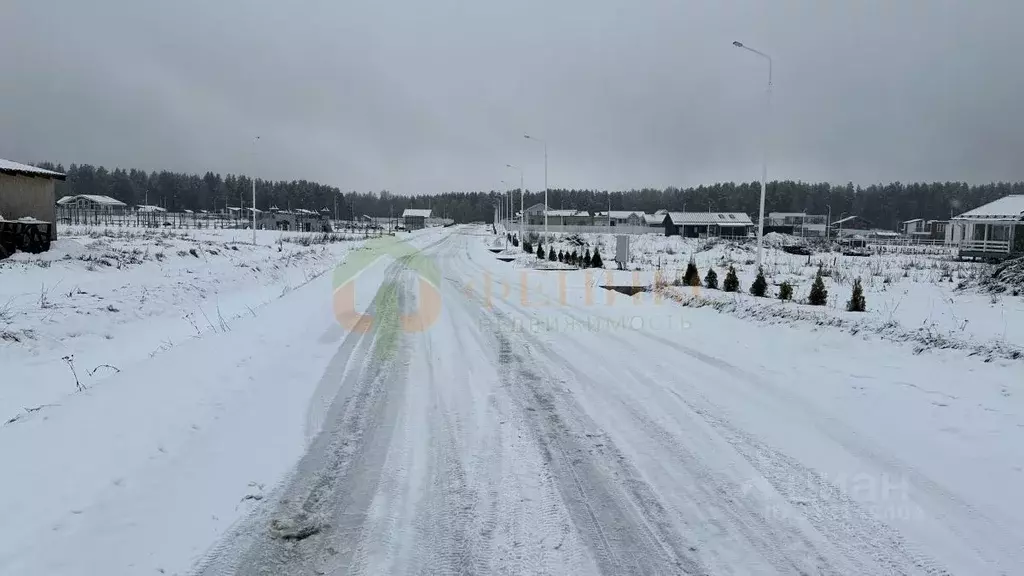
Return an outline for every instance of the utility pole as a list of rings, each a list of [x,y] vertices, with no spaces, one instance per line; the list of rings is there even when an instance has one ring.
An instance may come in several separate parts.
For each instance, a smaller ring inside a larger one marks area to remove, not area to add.
[[[544,221],[544,226],[545,235],[548,234],[548,214],[549,209],[548,198],[549,191],[548,182],[548,152],[546,139],[545,141],[527,134],[525,138],[537,141],[543,144],[544,150],[544,181],[545,185],[544,208],[544,212],[545,216]]]
[[[252,180],[252,228],[253,232],[252,237],[252,241],[253,245],[256,245],[256,187],[255,178],[253,175]],[[255,144],[259,141],[260,137],[256,136],[253,142],[253,152],[255,156]]]
[[[524,171],[522,167],[509,164],[505,165],[511,169],[520,171],[520,197],[521,201],[520,220],[520,229],[519,242],[522,243],[525,238],[525,230],[524,226],[525,220],[525,199],[524,176]]]
[[[762,132],[762,164],[760,206],[757,240],[757,262],[759,268],[762,263],[763,235],[767,169],[768,143],[769,120],[771,109],[772,79],[772,58],[767,54],[749,47],[735,40],[732,45],[753,53],[766,59],[768,64],[768,81],[766,93],[766,101]]]

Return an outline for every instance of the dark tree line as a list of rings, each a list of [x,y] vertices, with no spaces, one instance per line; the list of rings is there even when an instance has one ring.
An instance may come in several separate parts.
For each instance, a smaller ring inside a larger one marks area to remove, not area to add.
[[[72,164],[65,169],[60,164],[40,163],[40,167],[67,173],[66,181],[56,183],[55,197],[84,194],[111,196],[131,206],[148,204],[164,207],[170,211],[193,210],[223,211],[227,206],[252,206],[252,180],[245,176],[229,174],[225,176],[211,172],[201,175],[165,171],[148,173],[141,170],[116,168],[112,170],[87,164]],[[265,209],[274,206],[281,208],[320,210],[326,207],[333,215],[336,198],[339,213],[345,212],[344,197],[338,188],[304,180],[274,182],[256,179],[256,203],[258,208]]]
[[[824,215],[830,212],[834,221],[845,215],[860,215],[878,228],[896,229],[902,221],[914,218],[945,219],[1010,194],[1024,194],[1024,183],[996,183],[972,186],[961,182],[945,182],[908,184],[896,183],[862,186],[790,181],[776,181],[767,183],[765,212],[801,212]],[[755,220],[759,209],[760,183],[726,183],[690,188],[643,189],[618,192],[552,189],[548,194],[550,207],[594,211],[615,210],[637,210],[652,214],[658,210],[687,211],[745,212]],[[494,204],[508,197],[497,191],[469,193],[447,193],[431,196],[408,197],[382,194],[353,194],[347,196],[356,213],[387,215],[390,209],[397,215],[406,207],[431,207],[438,216],[443,214],[460,222],[492,220]],[[526,207],[543,202],[545,193],[527,191],[524,203]],[[515,211],[520,207],[519,192],[513,193]]]
[[[1024,182],[971,185],[962,182],[896,183],[862,186],[790,181],[768,182],[765,212],[805,212],[811,214],[828,214],[830,206],[833,220],[845,215],[860,215],[879,228],[894,229],[903,221],[913,218],[944,219],[1009,194],[1024,194]],[[240,175],[222,175],[208,172],[204,175],[117,169],[71,164],[66,170],[59,164],[43,163],[39,166],[67,173],[67,182],[58,183],[57,196],[80,194],[108,195],[132,205],[148,203],[163,206],[170,210],[221,210],[225,207],[251,204],[251,179]],[[507,201],[504,192],[451,192],[434,195],[403,196],[386,192],[342,192],[339,188],[303,180],[270,182],[257,179],[257,208],[301,208],[334,212],[336,200],[339,217],[348,219],[359,215],[399,217],[405,208],[432,208],[435,215],[451,218],[458,222],[491,221],[495,204]],[[643,189],[618,192],[552,189],[548,194],[551,207],[595,211],[606,210],[610,203],[612,210],[638,210],[651,213],[663,208],[672,211],[743,211],[755,219],[758,211],[759,183],[745,183],[726,183],[690,188]],[[526,191],[525,206],[543,202],[543,192]],[[520,209],[519,192],[514,191],[514,209]]]

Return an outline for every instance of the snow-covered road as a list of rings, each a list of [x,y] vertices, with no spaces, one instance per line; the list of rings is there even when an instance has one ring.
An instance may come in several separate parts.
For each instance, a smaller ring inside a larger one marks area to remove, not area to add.
[[[802,394],[814,360],[768,356],[756,331],[720,320],[719,335],[706,334],[669,303],[631,299],[595,288],[585,274],[522,273],[496,260],[486,249],[485,239],[463,230],[424,249],[442,271],[442,314],[427,330],[402,332],[391,353],[380,356],[373,333],[354,332],[342,340],[325,376],[342,382],[322,431],[280,494],[280,501],[238,525],[208,559],[202,574],[691,574],[768,573],[815,574],[931,574],[1011,571],[1022,562],[1020,521],[998,502],[976,502],[977,484],[960,483],[964,453],[950,453],[948,464],[914,453],[896,455],[904,442],[855,428],[877,418],[881,432],[904,424],[887,420],[899,404],[858,415],[858,406],[834,405],[826,409]],[[865,374],[833,374],[823,388],[901,385],[880,381],[893,366],[876,366],[853,341],[847,362]],[[394,263],[385,278],[396,283],[400,311],[417,309],[417,278]],[[924,413],[936,408],[929,393],[895,397]],[[776,367],[795,370],[779,380],[761,364],[773,360]],[[1000,475],[1011,481],[1014,471],[1006,465]],[[375,314],[390,297],[382,290]],[[992,471],[978,469],[976,482]]]
[[[1018,363],[985,363],[952,351],[915,354],[912,348],[837,331],[752,323],[707,309],[684,308],[646,292],[633,298],[599,288],[605,274],[528,271],[497,260],[482,227],[419,233],[412,242],[438,271],[439,309],[406,258],[381,259],[357,277],[357,301],[375,319],[345,331],[327,310],[330,279],[316,279],[223,334],[172,349],[144,371],[122,373],[105,389],[55,408],[47,420],[36,419],[0,431],[0,449],[24,478],[5,484],[0,574],[123,574],[193,571],[204,576],[241,574],[1013,574],[1024,568],[1024,403],[1019,389],[1024,373]],[[155,405],[169,402],[181,417],[122,413],[124,404],[107,405],[119,387]],[[32,490],[35,476],[47,477],[50,506],[14,501],[11,495]],[[96,445],[113,446],[121,456],[99,463],[87,461]],[[197,366],[224,365],[204,381]],[[152,451],[144,439],[161,436],[171,438]],[[171,381],[185,377],[196,382],[169,392]],[[246,488],[246,480],[267,484],[265,492]],[[107,424],[94,431],[86,423],[98,417]]]

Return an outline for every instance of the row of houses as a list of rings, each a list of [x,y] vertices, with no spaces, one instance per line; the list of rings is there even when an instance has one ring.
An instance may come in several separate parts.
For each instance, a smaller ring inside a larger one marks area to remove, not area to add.
[[[750,235],[754,225],[746,213],[728,212],[670,212],[666,210],[660,210],[651,215],[640,211],[600,211],[592,213],[582,210],[547,209],[542,202],[525,209],[525,223],[532,226],[585,227],[615,227],[636,230],[642,228],[654,231],[663,231],[668,235],[681,235],[689,237],[710,236],[725,236],[744,237]]]
[[[1024,253],[1024,195],[1010,195],[946,220],[913,219],[902,222],[900,231],[879,230],[868,220],[858,215],[845,216],[830,222],[827,215],[774,212],[766,215],[764,233],[775,232],[805,237],[838,237],[842,239],[861,240],[868,239],[935,243],[956,247],[961,257],[972,258],[997,259]],[[731,212],[670,212],[664,209],[651,214],[640,211],[601,211],[592,213],[581,210],[549,210],[542,202],[525,209],[525,223],[536,226],[557,226],[629,227],[633,229],[645,228],[688,237],[714,236],[743,237],[753,234],[755,225],[746,214]],[[518,222],[518,213],[513,220]]]

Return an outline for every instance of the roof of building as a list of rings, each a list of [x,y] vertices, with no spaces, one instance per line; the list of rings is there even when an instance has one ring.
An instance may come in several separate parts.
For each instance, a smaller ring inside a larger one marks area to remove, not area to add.
[[[667,213],[661,213],[657,214],[644,214],[643,217],[644,220],[647,225],[659,225],[663,224]]]
[[[916,219],[912,219],[904,221],[901,223],[905,224],[923,221],[923,219],[921,218],[914,218]]]
[[[589,211],[568,209],[563,209],[561,210],[550,210],[546,211],[546,215],[550,217],[589,217],[590,215]]]
[[[543,212],[546,207],[543,203],[536,203],[524,209],[528,212]]]
[[[46,177],[62,181],[66,179],[65,175],[61,173],[40,168],[3,159],[0,159],[0,173],[38,177]]]
[[[1020,220],[1024,215],[1024,195],[1009,195],[964,213],[954,218],[955,219],[1008,220]]]
[[[142,212],[166,212],[166,209],[158,206],[148,205],[140,205],[136,207],[137,211]]]
[[[98,195],[76,195],[72,196],[66,196],[56,201],[60,205],[65,205],[79,199],[85,199],[100,205],[109,206],[126,206],[125,203],[108,196]]]
[[[625,220],[635,214],[640,218],[642,218],[646,215],[641,211],[621,211],[612,210],[610,212],[611,218]],[[603,217],[607,218],[609,215],[609,211],[602,211],[600,212],[595,212],[595,217]]]
[[[804,212],[770,212],[768,215],[769,218],[800,217],[805,217],[808,215]]]
[[[414,217],[431,218],[432,209],[404,209],[402,216],[404,218],[410,217]]]
[[[858,219],[867,221],[860,216],[856,215],[852,215],[832,222],[832,226],[838,225]]]
[[[669,215],[674,225],[707,225],[732,226],[748,226],[754,224],[746,213],[728,212],[670,212]]]

